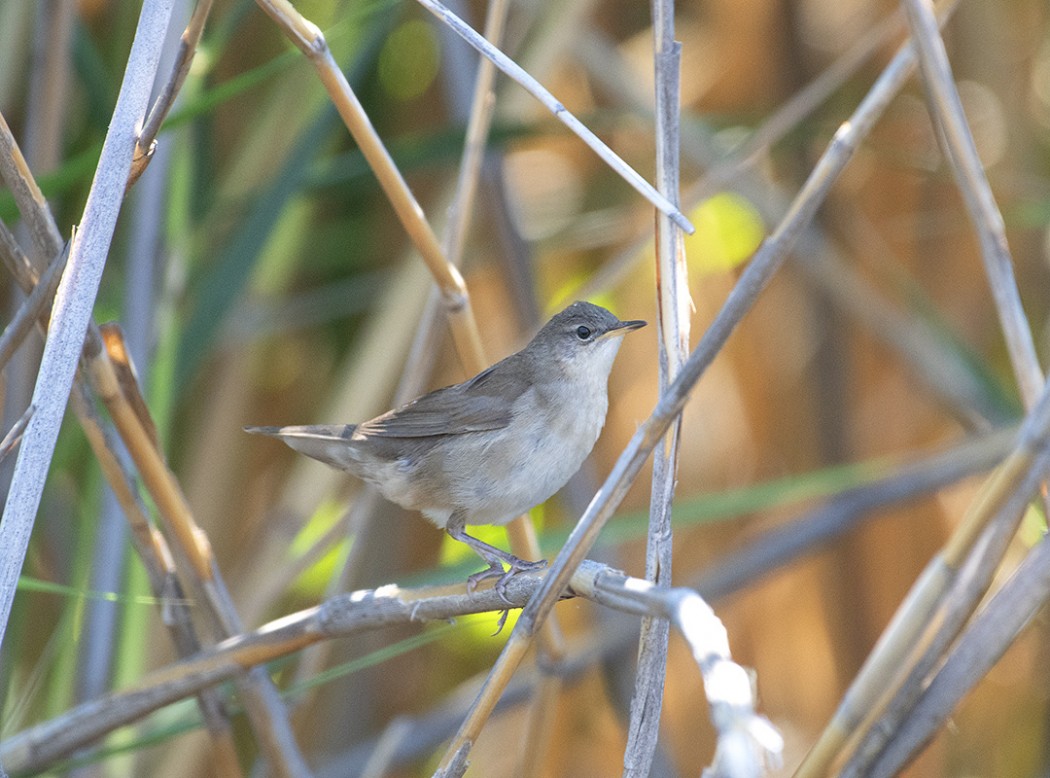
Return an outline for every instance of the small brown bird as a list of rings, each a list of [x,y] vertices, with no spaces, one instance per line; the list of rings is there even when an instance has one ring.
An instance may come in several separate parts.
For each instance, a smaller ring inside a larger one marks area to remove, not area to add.
[[[624,334],[645,325],[645,321],[622,321],[602,307],[578,301],[553,317],[526,347],[465,382],[431,392],[402,407],[357,425],[246,427],[245,431],[279,438],[294,449],[373,484],[385,498],[405,508],[418,511],[456,539],[469,545],[490,567],[468,578],[468,590],[486,578],[498,577],[497,589],[502,594],[507,581],[517,572],[538,569],[547,563],[526,561],[467,534],[465,524],[504,524],[548,499],[564,485],[589,455],[604,425],[608,406],[607,383]]]

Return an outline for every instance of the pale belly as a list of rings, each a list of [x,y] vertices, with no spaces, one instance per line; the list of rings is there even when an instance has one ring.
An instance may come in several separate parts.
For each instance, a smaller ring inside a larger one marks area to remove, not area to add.
[[[460,436],[432,452],[430,464],[443,475],[426,485],[432,505],[417,507],[423,514],[442,527],[452,513],[458,509],[466,513],[466,524],[504,524],[550,498],[576,473],[592,449],[604,425],[605,407],[595,408],[577,408],[558,419],[546,418],[543,424],[514,423],[504,430]]]

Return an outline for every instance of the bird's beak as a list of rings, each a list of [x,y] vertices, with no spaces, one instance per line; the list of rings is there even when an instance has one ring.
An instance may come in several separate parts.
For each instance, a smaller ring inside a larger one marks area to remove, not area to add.
[[[624,335],[629,332],[640,328],[646,326],[647,322],[642,320],[633,320],[629,321],[621,321],[614,327],[606,331],[601,337],[604,338],[612,336],[619,337]]]

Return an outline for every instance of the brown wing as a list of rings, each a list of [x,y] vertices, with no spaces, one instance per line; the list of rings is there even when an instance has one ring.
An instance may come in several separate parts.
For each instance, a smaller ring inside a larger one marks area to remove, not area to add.
[[[488,369],[466,382],[434,391],[398,409],[389,412],[359,425],[356,432],[369,436],[404,438],[426,437],[495,430],[506,427],[511,422],[511,413],[515,400],[530,386],[527,377],[516,370],[496,369],[509,367],[510,358]]]

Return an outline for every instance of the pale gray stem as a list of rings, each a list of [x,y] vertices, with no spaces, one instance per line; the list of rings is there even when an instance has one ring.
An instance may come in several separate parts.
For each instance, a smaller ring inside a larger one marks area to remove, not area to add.
[[[122,201],[138,127],[144,115],[174,0],[159,0],[143,5],[122,84],[77,235],[53,307],[51,325],[33,395],[36,409],[22,442],[0,528],[0,644],[2,642],[23,561],[68,397]]]
[[[631,705],[623,775],[627,778],[645,778],[650,775],[657,746],[665,680],[670,628],[668,621],[650,616],[642,618],[636,679]],[[676,207],[679,202],[679,180],[680,150],[679,109],[681,46],[674,39],[674,0],[652,0],[656,107],[657,187]],[[658,308],[659,388],[662,393],[678,373],[688,353],[690,313],[688,278],[681,233],[669,218],[658,218],[656,245]],[[654,459],[646,556],[646,579],[663,588],[671,585],[673,543],[672,538],[671,512],[678,462],[678,441],[681,424],[680,418],[671,426],[663,445],[656,447]]]

